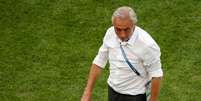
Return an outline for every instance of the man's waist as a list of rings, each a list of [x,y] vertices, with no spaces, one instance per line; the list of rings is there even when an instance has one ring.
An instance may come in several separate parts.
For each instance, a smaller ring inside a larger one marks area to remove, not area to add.
[[[145,93],[145,85],[147,80],[146,79],[142,79],[138,78],[137,79],[135,78],[131,78],[124,80],[126,79],[111,78],[110,76],[107,81],[108,84],[114,89],[118,92],[124,94],[129,94],[134,95],[141,94]]]

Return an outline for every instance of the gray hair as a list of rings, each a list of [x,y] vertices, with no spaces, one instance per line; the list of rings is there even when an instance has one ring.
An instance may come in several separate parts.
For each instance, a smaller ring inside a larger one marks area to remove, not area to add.
[[[114,22],[114,18],[117,17],[124,18],[128,16],[130,16],[128,17],[132,20],[133,24],[136,24],[137,22],[137,16],[135,12],[132,8],[127,6],[122,6],[124,7],[120,7],[115,10],[112,16],[112,24]]]

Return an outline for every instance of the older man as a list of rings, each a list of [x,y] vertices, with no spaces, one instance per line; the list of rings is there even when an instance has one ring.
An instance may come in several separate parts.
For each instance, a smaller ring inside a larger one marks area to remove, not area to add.
[[[112,18],[112,22],[113,26],[108,29],[104,37],[102,45],[100,48],[98,53],[93,62],[89,75],[88,81],[84,92],[82,96],[81,101],[91,101],[92,90],[93,90],[96,81],[109,59],[110,67],[110,73],[109,77],[107,81],[108,85],[108,101],[146,101],[146,88],[145,86],[148,81],[151,80],[151,96],[150,101],[156,101],[159,94],[160,88],[161,77],[163,76],[163,72],[161,67],[160,56],[160,48],[150,35],[140,27],[136,26],[137,18],[135,13],[132,8],[128,7],[119,7],[113,14]]]

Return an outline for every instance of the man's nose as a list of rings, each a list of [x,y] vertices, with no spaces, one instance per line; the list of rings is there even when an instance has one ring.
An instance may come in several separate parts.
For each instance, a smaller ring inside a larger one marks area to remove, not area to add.
[[[122,37],[126,37],[126,32],[123,30],[121,30],[120,35]]]

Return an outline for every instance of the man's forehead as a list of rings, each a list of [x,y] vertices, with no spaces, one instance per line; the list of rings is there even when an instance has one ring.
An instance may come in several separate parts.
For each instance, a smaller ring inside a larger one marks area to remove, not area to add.
[[[113,25],[117,27],[128,27],[132,26],[132,22],[130,18],[126,18],[124,19],[117,17],[115,17]]]

